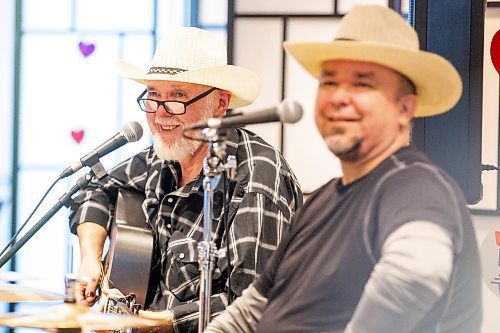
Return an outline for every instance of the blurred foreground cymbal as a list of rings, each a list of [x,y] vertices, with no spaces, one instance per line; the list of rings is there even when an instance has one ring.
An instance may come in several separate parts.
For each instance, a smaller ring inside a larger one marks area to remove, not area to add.
[[[18,302],[48,301],[60,301],[64,299],[64,295],[59,294],[52,292],[40,290],[19,285],[12,284],[0,283],[0,302],[7,302],[11,303]]]
[[[26,275],[18,272],[12,271],[0,271],[0,281],[7,281],[14,282],[24,280],[32,280],[36,279],[35,277]]]
[[[81,328],[87,330],[117,330],[132,327],[137,327],[158,326],[162,324],[156,320],[147,319],[136,316],[116,314],[105,314],[86,307],[70,303],[65,303],[48,309],[48,310],[32,314],[16,314],[0,316],[0,326],[15,327],[22,327],[46,329],[58,329]]]
[[[77,315],[86,313],[86,308],[81,308],[72,304],[69,306],[65,303],[51,308],[45,311],[27,315],[19,314],[15,314],[0,316],[0,326],[17,327],[50,328],[73,328],[80,327],[80,323],[76,319]]]

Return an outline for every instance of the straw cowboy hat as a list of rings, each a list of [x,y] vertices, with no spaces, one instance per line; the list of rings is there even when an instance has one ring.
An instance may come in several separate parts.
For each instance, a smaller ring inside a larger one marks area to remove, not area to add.
[[[241,107],[252,103],[256,98],[260,90],[260,81],[256,74],[244,68],[227,64],[227,57],[225,44],[212,33],[198,28],[190,27],[170,28],[166,35],[160,40],[150,66],[144,70],[124,61],[118,62],[118,72],[123,76],[143,84],[151,80],[160,80],[193,83],[214,87],[229,91],[232,95],[229,106],[231,108]]]
[[[416,32],[401,16],[391,9],[376,5],[365,5],[354,7],[341,21],[338,32],[332,42],[284,42],[284,48],[290,54],[310,73],[315,77],[319,77],[321,70],[322,63],[328,60],[335,60],[339,59],[370,62],[388,67],[404,75],[412,81],[416,87],[418,102],[415,116],[420,117],[436,115],[448,111],[459,101],[462,91],[462,82],[457,70],[444,58],[436,54],[419,50],[419,41]]]

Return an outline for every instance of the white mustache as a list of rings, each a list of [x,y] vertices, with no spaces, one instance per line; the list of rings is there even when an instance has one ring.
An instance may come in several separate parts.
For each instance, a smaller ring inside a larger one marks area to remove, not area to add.
[[[160,126],[176,126],[178,125],[183,126],[185,125],[181,122],[177,120],[171,119],[158,119],[160,120],[155,120],[155,123]]]

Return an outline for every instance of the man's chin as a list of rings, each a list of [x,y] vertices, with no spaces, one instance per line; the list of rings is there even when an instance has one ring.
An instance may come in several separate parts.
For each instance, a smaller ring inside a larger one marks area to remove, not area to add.
[[[172,141],[167,143],[162,140],[161,136],[157,135],[153,135],[153,146],[156,153],[159,158],[163,160],[174,160],[181,161],[195,154],[201,144],[201,142],[189,140],[184,138],[177,139],[176,141]]]
[[[351,142],[341,142],[335,138],[331,137],[326,137],[325,142],[330,151],[334,154],[341,160],[347,162],[354,162],[359,159],[359,154],[361,146],[361,140],[354,140]]]

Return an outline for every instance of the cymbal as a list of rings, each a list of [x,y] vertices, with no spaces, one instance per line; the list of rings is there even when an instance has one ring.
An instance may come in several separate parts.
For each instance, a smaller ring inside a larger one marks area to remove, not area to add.
[[[14,271],[0,271],[0,281],[12,281],[12,282],[24,280],[32,280],[36,279],[35,277],[27,275]]]
[[[0,316],[0,326],[15,327],[24,327],[46,329],[59,329],[82,328],[89,330],[116,330],[133,327],[160,326],[160,322],[156,320],[142,318],[137,316],[117,314],[105,314],[83,306],[69,303],[63,303],[63,304],[53,307],[45,311],[28,315],[24,314],[16,314]]]
[[[87,308],[74,305],[75,304],[68,304],[64,303],[62,304],[51,308],[47,311],[27,315],[21,314],[15,314],[0,316],[0,325],[11,327],[22,327],[43,328],[47,329],[52,328],[73,328],[80,327],[80,324],[76,318],[78,314],[86,313]]]
[[[124,329],[130,327],[135,328],[144,327],[161,326],[163,322],[158,320],[152,319],[139,317],[139,316],[123,314],[114,314],[92,313],[80,315],[78,319],[82,325],[81,327],[90,330],[117,330]]]
[[[52,292],[40,290],[19,285],[11,284],[0,283],[0,302],[7,302],[11,303],[18,302],[46,301],[59,301],[64,299],[64,295],[59,294]]]

